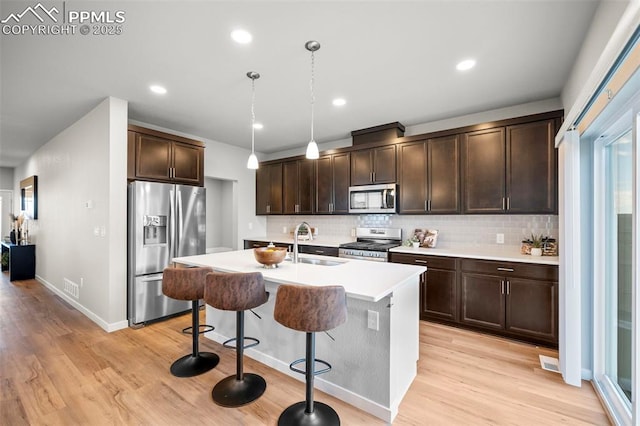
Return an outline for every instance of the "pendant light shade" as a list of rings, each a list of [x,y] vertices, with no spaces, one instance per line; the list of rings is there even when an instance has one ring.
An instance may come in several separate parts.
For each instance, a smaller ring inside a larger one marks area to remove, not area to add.
[[[258,169],[259,167],[257,156],[255,154],[255,93],[255,80],[260,77],[259,73],[251,71],[246,74],[248,78],[252,79],[252,90],[251,113],[251,153],[248,159],[247,164],[247,169]]]
[[[311,95],[310,99],[311,109],[311,137],[307,147],[306,154],[307,159],[319,159],[319,150],[317,144],[314,139],[314,106],[315,102],[314,87],[314,52],[320,49],[320,44],[316,41],[309,41],[304,44],[306,49],[311,52],[311,76],[310,83]]]

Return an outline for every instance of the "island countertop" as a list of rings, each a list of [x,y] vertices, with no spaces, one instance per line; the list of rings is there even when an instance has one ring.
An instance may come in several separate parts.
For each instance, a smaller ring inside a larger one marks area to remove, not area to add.
[[[316,286],[333,285],[340,285],[344,287],[348,296],[367,301],[376,302],[391,294],[399,287],[408,281],[426,271],[425,267],[419,266],[368,261],[302,254],[300,258],[317,258],[341,263],[334,266],[317,265],[302,263],[295,264],[290,261],[282,262],[276,269],[265,269],[255,259],[252,249],[174,258],[172,262],[186,265],[210,267],[217,271],[224,272],[261,272],[266,280],[280,284],[292,284]]]

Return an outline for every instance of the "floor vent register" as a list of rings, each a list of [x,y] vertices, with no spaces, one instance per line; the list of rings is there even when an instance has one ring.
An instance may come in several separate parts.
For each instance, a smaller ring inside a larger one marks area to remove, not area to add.
[[[554,358],[542,355],[539,355],[540,363],[542,369],[553,372],[558,373],[560,373],[559,368],[559,363],[557,358]]]

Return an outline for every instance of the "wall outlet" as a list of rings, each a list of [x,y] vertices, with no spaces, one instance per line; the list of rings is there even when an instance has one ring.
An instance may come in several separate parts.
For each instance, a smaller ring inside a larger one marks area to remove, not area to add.
[[[370,310],[367,311],[368,315],[368,319],[367,317],[368,323],[368,328],[374,330],[378,331],[379,329],[379,312]]]
[[[497,233],[496,236],[496,243],[499,244],[504,244],[504,234],[502,233]]]

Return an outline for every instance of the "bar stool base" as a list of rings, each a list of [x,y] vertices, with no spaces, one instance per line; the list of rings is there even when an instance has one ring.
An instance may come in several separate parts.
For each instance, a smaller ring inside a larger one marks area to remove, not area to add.
[[[280,416],[278,420],[278,426],[310,426],[323,425],[340,426],[340,420],[338,415],[335,410],[328,405],[321,402],[314,402],[314,412],[309,414],[305,413],[306,406],[306,402],[302,401],[288,407]]]
[[[194,356],[191,354],[186,355],[175,361],[170,368],[170,372],[177,377],[193,377],[204,373],[216,367],[219,362],[219,356],[216,354],[208,352],[200,352],[198,356]]]
[[[235,375],[227,377],[216,384],[212,391],[212,398],[215,403],[221,406],[228,407],[237,407],[245,405],[257,399],[263,394],[266,389],[266,382],[260,375],[249,373],[243,373],[243,380],[237,380]]]

